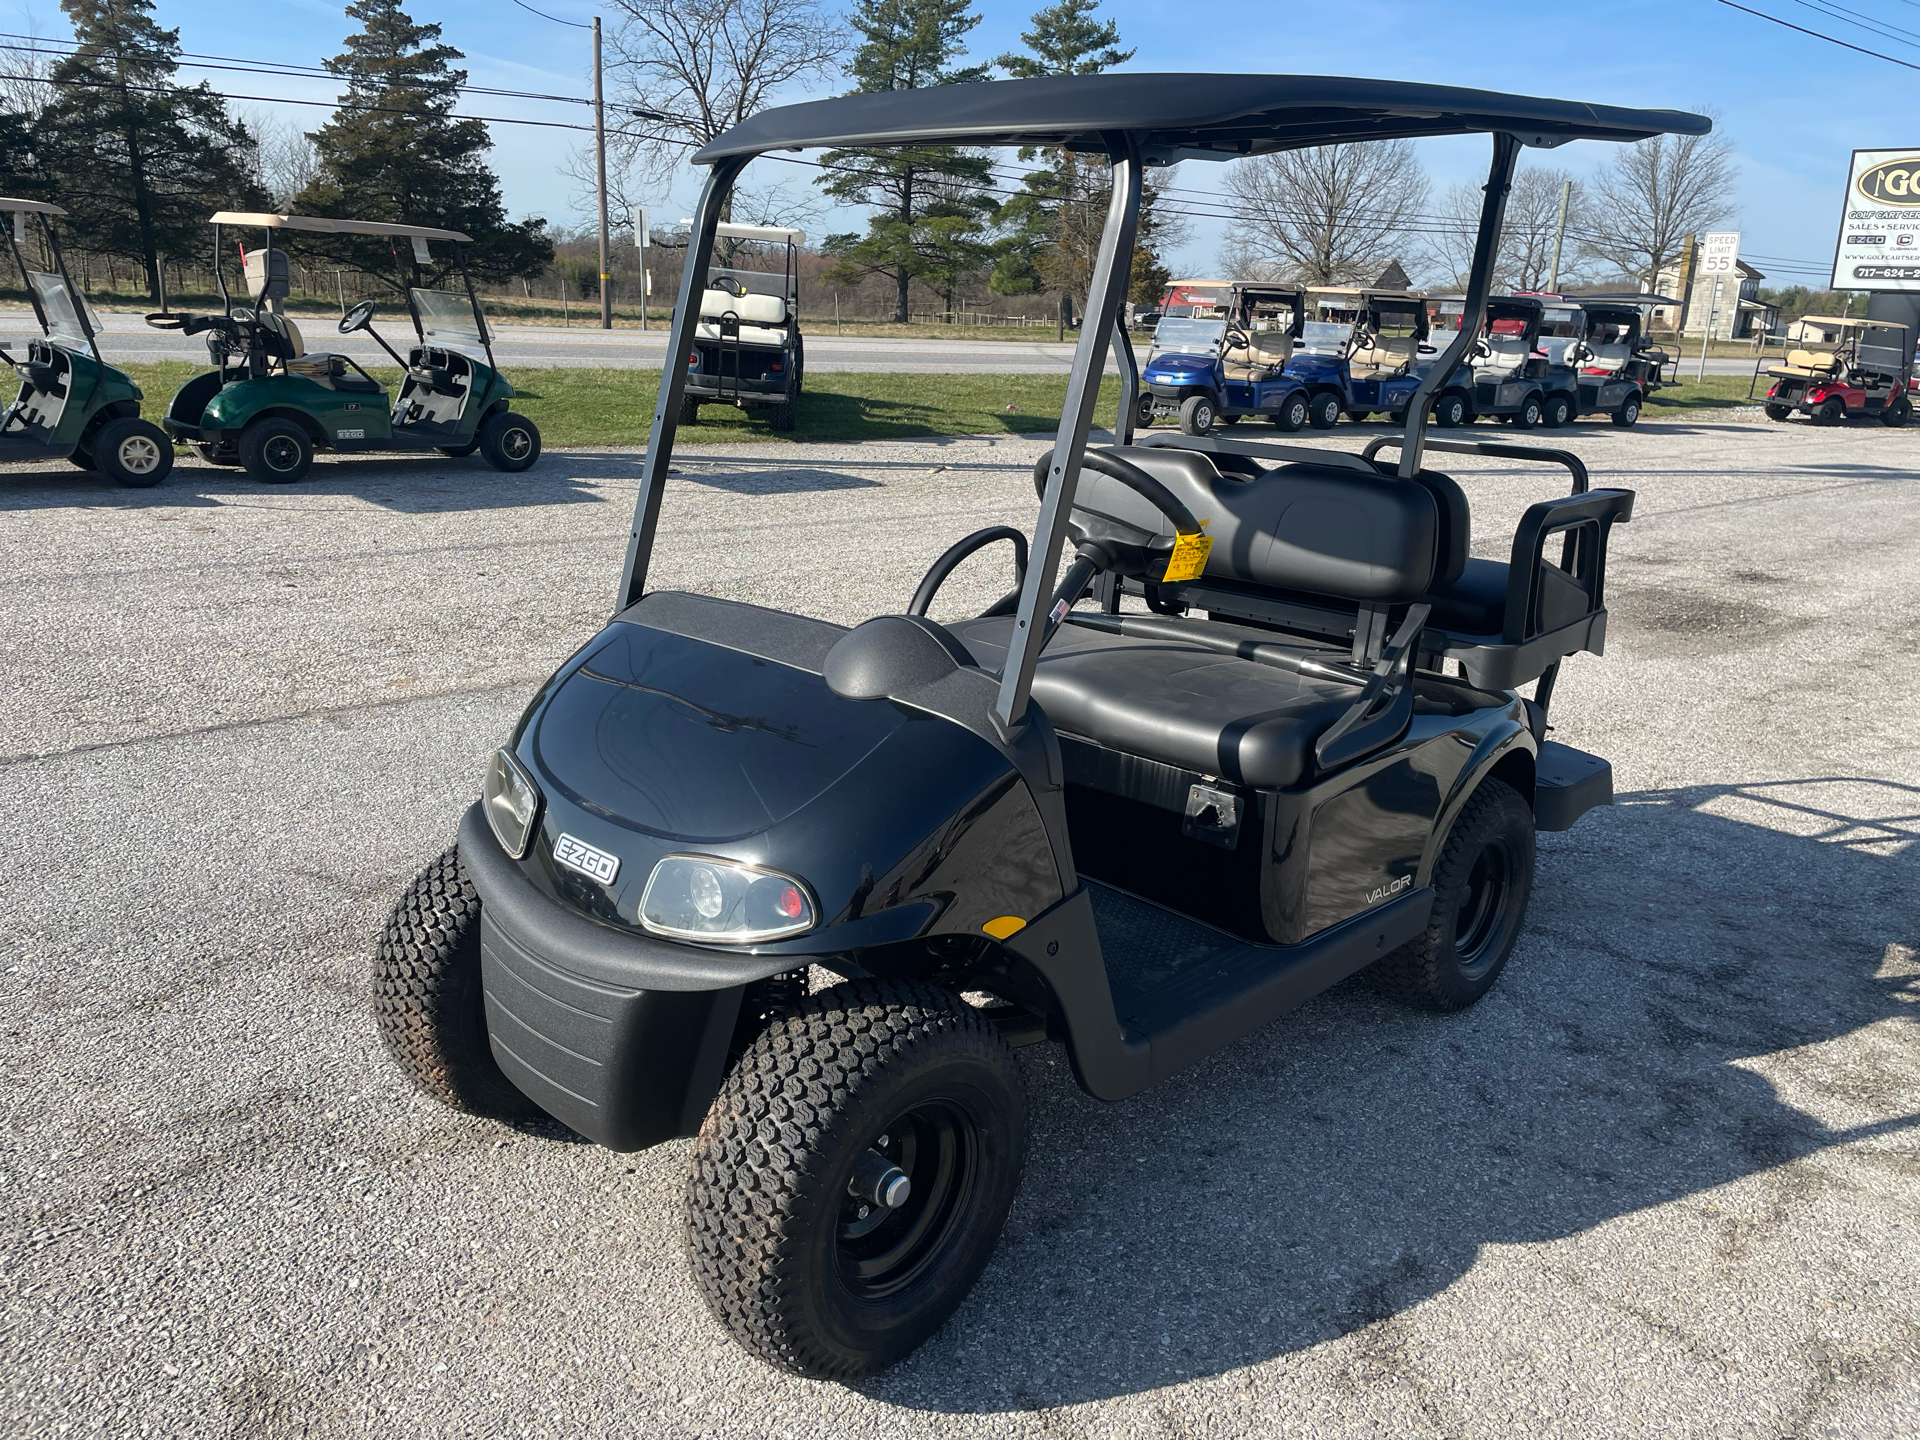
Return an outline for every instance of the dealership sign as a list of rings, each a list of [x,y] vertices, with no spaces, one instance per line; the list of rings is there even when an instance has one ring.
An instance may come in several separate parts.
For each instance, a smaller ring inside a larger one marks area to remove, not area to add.
[[[1920,147],[1903,150],[1854,150],[1833,272],[1833,289],[1920,292]]]

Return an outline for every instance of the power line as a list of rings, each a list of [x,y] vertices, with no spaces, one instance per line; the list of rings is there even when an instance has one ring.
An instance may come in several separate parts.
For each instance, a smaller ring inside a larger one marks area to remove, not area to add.
[[[1811,37],[1913,70],[1920,70],[1920,64],[1900,59],[1793,24],[1779,18],[1737,3],[1733,0],[1715,0],[1720,4]]]
[[[514,4],[527,11],[547,20],[574,28],[593,29],[592,25],[569,21],[551,15],[528,4],[523,0],[513,0]]]
[[[1913,46],[1920,41],[1920,34],[1899,27],[1859,18],[1857,13],[1825,0],[1789,0],[1811,10],[1900,43]]]

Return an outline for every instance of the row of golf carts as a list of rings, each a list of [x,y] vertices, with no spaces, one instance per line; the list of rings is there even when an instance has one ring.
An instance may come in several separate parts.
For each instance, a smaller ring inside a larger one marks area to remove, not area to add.
[[[0,198],[17,270],[41,332],[21,359],[0,348],[22,385],[0,424],[0,463],[67,460],[132,487],[158,486],[171,470],[176,442],[213,464],[242,466],[257,481],[288,484],[305,476],[319,447],[345,452],[433,450],[452,458],[479,453],[498,470],[523,471],[539,457],[540,436],[532,420],[509,409],[515,391],[494,364],[490,333],[466,269],[467,235],[434,228],[274,214],[221,212],[213,216],[215,275],[224,304],[217,315],[164,311],[147,316],[150,327],[205,336],[213,368],[191,379],[170,399],[162,427],[140,418],[142,392],[129,376],[100,358],[100,327],[65,266],[53,219],[67,213],[55,204]],[[404,372],[397,397],[348,354],[308,352],[300,327],[281,308],[290,288],[289,258],[273,237],[283,231],[407,240],[414,264],[400,288],[417,341],[403,355],[373,328],[375,302],[363,301],[338,320],[340,335],[366,331]],[[227,287],[223,230],[261,231],[265,244],[237,249],[246,288],[239,304]],[[432,267],[434,244],[450,245],[462,290],[443,290],[416,283]],[[29,221],[37,228],[38,249],[28,244]]]
[[[1333,428],[1343,415],[1357,421],[1381,414],[1403,425],[1408,404],[1437,362],[1444,345],[1431,342],[1458,328],[1465,303],[1407,290],[1314,287],[1224,282],[1177,282],[1170,293],[1186,303],[1169,305],[1156,326],[1138,401],[1137,424],[1172,418],[1190,436],[1256,416],[1286,431]],[[1604,414],[1620,427],[1636,424],[1647,395],[1661,387],[1668,357],[1645,333],[1645,307],[1666,302],[1653,295],[1582,296],[1516,295],[1489,299],[1476,339],[1433,394],[1434,423],[1452,429],[1485,417],[1523,428],[1564,426],[1582,415]]]

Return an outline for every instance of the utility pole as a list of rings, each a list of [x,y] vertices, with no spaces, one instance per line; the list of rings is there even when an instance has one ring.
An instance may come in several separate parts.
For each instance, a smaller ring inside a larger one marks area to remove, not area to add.
[[[602,30],[600,17],[595,15],[592,25],[593,67],[593,99],[595,128],[598,222],[598,262],[601,320],[601,329],[612,329],[612,310],[608,220],[608,197],[602,67]]]
[[[1572,183],[1570,179],[1564,181],[1552,254],[1551,272],[1546,289],[1550,292],[1558,294],[1563,243],[1569,208]]]

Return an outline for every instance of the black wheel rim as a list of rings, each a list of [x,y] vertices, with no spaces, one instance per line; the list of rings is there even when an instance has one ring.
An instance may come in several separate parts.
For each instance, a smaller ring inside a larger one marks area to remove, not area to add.
[[[901,1206],[890,1211],[844,1193],[835,1245],[839,1275],[852,1296],[867,1302],[882,1302],[912,1287],[936,1265],[962,1226],[979,1185],[983,1138],[973,1114],[958,1101],[930,1098],[895,1119],[872,1145],[910,1178],[910,1194]]]
[[[299,443],[289,436],[273,436],[268,439],[261,448],[262,461],[271,469],[281,473],[290,472],[298,467],[301,454]]]
[[[1454,945],[1456,961],[1470,977],[1485,969],[1499,953],[1514,883],[1516,865],[1510,848],[1504,841],[1488,842],[1475,858],[1462,885],[1456,909]]]

